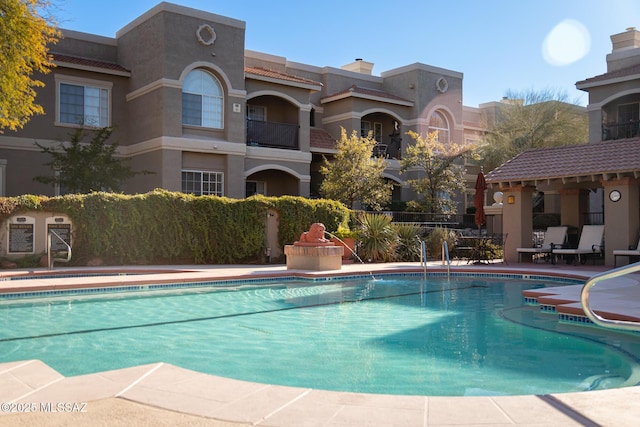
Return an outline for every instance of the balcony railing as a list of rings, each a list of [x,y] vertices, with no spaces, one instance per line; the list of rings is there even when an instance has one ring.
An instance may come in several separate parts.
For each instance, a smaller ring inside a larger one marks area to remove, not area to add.
[[[619,124],[614,124],[604,125],[602,129],[602,140],[615,140],[619,139],[630,138],[640,136],[640,121],[632,121]]]
[[[461,214],[440,214],[416,212],[388,211],[384,211],[383,213],[391,218],[392,222],[399,223],[411,223],[427,227],[433,227],[458,228],[464,226],[465,221],[469,222],[473,225],[473,215],[469,215],[469,216]]]
[[[299,149],[298,134],[299,125],[293,124],[289,124],[251,120],[247,120],[247,145],[296,150]]]

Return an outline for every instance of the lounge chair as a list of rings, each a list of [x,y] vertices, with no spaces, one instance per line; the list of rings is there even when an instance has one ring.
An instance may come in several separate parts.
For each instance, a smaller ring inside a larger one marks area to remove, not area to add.
[[[532,254],[532,260],[535,262],[540,256],[549,256],[554,248],[559,248],[566,243],[568,227],[566,226],[559,226],[555,227],[547,227],[542,245],[539,247],[531,247],[517,248],[518,256],[518,262],[520,262],[523,253]]]
[[[578,247],[574,249],[561,248],[552,250],[552,255],[575,255],[578,262],[583,263],[582,255],[593,254],[602,254],[603,247],[604,225],[584,225],[582,231],[579,242]]]
[[[617,263],[617,257],[620,256],[630,256],[628,257],[636,256],[640,256],[640,238],[637,246],[634,250],[632,246],[627,250],[615,250],[613,251],[614,259],[614,267],[616,267]]]

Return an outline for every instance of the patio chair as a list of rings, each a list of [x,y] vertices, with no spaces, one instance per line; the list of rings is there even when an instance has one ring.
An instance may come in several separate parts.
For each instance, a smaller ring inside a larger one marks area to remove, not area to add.
[[[640,256],[640,238],[637,245],[637,246],[634,250],[632,246],[630,246],[628,250],[615,250],[613,251],[614,259],[614,267],[618,266],[617,265],[617,257],[620,256],[626,256],[631,257],[636,256]]]
[[[518,262],[520,262],[523,253],[531,254],[534,263],[539,257],[547,257],[551,254],[553,249],[562,247],[566,243],[568,227],[566,226],[558,226],[556,227],[547,227],[541,247],[533,247],[517,248],[518,256]]]
[[[508,235],[508,233],[504,233],[506,234],[496,234],[492,235],[491,244],[497,247],[499,247],[502,253],[502,257],[501,261],[506,265],[507,263],[505,255],[506,253],[505,248]]]
[[[584,263],[581,255],[596,254],[602,254],[603,248],[604,225],[584,225],[582,231],[579,242],[578,247],[574,249],[562,248],[552,250],[552,256],[563,255],[574,255],[577,262]]]
[[[374,145],[373,149],[373,153],[372,153],[374,157],[387,157],[387,144],[382,144],[378,143]]]

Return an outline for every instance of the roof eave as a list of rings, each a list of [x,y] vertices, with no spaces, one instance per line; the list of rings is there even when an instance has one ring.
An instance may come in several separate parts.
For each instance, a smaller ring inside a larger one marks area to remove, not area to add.
[[[526,179],[504,179],[492,180],[489,178],[486,179],[487,184],[503,188],[526,187],[538,187],[542,185],[547,186],[565,186],[569,184],[579,184],[599,182],[604,182],[622,179],[626,177],[631,177],[635,179],[640,178],[640,170],[626,171],[596,173],[573,176],[542,177]]]
[[[640,78],[640,73],[611,78],[607,78],[599,80],[593,81],[586,80],[576,83],[576,89],[583,90],[595,87],[598,87],[611,84],[622,83],[630,81],[639,80]]]
[[[58,67],[62,67],[66,68],[79,70],[88,71],[96,73],[106,74],[124,77],[130,77],[132,72],[121,70],[116,70],[104,67],[84,65],[65,61],[55,60],[52,62]]]
[[[322,86],[318,84],[305,83],[301,82],[297,82],[289,80],[270,77],[260,75],[249,72],[245,72],[245,77],[250,79],[283,85],[305,89],[315,91],[320,91],[322,88]]]
[[[414,103],[409,101],[406,101],[368,94],[364,94],[356,92],[349,91],[344,93],[326,97],[321,100],[321,104],[325,104],[343,99],[346,99],[351,97],[356,98],[369,100],[387,103],[394,104],[402,106],[413,107]]]

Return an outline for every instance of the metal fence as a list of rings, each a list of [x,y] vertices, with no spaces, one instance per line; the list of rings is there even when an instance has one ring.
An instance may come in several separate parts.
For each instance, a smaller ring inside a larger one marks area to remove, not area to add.
[[[410,223],[428,227],[461,228],[478,228],[474,221],[474,214],[439,214],[416,212],[392,211],[384,211],[383,213],[391,218],[392,222],[401,223]],[[534,213],[533,218],[534,230],[545,230],[550,226],[557,226],[561,225],[561,221],[560,214],[552,213]],[[583,223],[590,225],[599,225],[604,224],[604,216],[603,212],[592,212],[588,213],[582,213]]]
[[[294,124],[289,124],[247,120],[247,144],[251,145],[268,147],[286,149],[299,149],[298,138],[298,132],[299,126]]]

